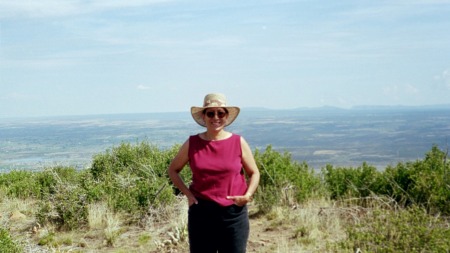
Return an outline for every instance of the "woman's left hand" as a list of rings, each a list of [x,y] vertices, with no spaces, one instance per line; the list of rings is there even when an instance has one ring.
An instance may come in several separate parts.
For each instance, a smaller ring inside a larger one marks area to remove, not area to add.
[[[244,195],[242,196],[227,196],[227,199],[232,200],[233,200],[235,205],[239,206],[243,206],[252,201],[252,196],[250,195]]]

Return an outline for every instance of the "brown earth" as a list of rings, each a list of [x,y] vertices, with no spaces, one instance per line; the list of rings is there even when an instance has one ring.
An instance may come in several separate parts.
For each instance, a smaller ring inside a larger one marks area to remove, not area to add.
[[[178,225],[172,221],[178,217],[174,213],[174,218],[155,221],[141,226],[121,224],[111,245],[105,238],[105,228],[63,232],[57,231],[53,228],[42,226],[35,221],[32,212],[22,212],[27,215],[18,219],[11,219],[5,220],[5,217],[12,217],[3,210],[1,214],[3,227],[8,227],[14,239],[18,240],[24,247],[26,253],[31,252],[35,253],[42,252],[73,252],[138,253],[142,252],[155,253],[188,253],[187,232],[174,229]],[[251,229],[247,252],[254,253],[324,252],[324,245],[313,245],[328,239],[322,235],[313,234],[316,229],[311,226],[319,225],[328,229],[334,225],[333,221],[337,219],[333,216],[326,216],[318,217],[323,209],[315,206],[306,206],[302,208],[278,208],[274,213],[263,215],[257,215],[255,206],[250,205],[249,208]],[[306,220],[311,220],[310,224],[305,226]],[[313,203],[317,205],[323,203]]]

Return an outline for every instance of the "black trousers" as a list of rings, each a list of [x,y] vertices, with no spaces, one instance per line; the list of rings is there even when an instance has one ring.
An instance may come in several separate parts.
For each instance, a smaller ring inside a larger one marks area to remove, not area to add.
[[[198,199],[199,203],[191,206],[188,212],[188,228],[190,248],[190,253],[245,253],[249,234],[249,222],[247,206],[241,207],[234,205],[227,207],[223,207],[213,202]]]

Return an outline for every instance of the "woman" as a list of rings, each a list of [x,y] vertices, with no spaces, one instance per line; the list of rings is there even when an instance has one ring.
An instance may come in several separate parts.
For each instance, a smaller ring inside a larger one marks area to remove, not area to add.
[[[223,94],[207,94],[204,99],[203,107],[191,107],[191,115],[197,123],[206,128],[205,132],[190,136],[182,146],[168,168],[168,173],[174,185],[187,197],[189,206],[188,217],[188,228],[190,249],[190,253],[241,253],[246,252],[246,246],[249,234],[249,225],[248,212],[246,204],[251,201],[259,183],[260,174],[249,146],[243,137],[226,131],[225,127],[231,124],[236,118],[240,111],[239,107],[227,105],[226,98]],[[179,174],[188,162],[192,173],[192,184],[188,187],[182,180]]]

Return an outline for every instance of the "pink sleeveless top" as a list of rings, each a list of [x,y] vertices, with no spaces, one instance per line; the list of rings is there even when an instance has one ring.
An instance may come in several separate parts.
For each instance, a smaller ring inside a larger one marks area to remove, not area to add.
[[[242,162],[241,137],[232,133],[232,136],[224,140],[214,141],[203,140],[197,135],[190,136],[189,141],[189,164],[192,171],[192,182],[190,189],[194,196],[198,198],[215,202],[222,206],[231,206],[234,202],[225,198],[228,196],[239,196],[244,195],[247,189],[246,181],[243,170]]]

